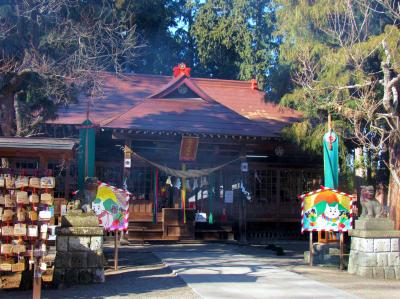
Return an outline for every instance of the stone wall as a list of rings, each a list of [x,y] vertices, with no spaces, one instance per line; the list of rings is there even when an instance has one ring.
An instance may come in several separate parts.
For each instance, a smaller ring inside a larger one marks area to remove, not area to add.
[[[400,279],[400,238],[372,238],[352,237],[351,244],[351,249],[348,270],[349,273],[356,274],[365,277],[371,278]]]
[[[360,219],[356,221],[354,230],[349,230],[349,236],[351,236],[351,247],[348,268],[348,273],[356,274],[364,277],[380,279],[400,279],[400,231],[394,230],[394,225],[392,221],[384,218],[376,219]]]
[[[103,229],[98,226],[97,217],[92,215],[82,214],[78,213],[77,215],[66,215],[62,222],[62,227],[57,228],[56,232],[57,236],[54,280],[56,284],[65,283],[100,283],[105,281],[104,272],[103,237]]]

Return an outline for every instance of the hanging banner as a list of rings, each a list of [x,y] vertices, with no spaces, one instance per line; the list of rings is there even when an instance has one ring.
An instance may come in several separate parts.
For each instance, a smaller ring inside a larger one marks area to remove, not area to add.
[[[94,177],[95,169],[95,129],[97,125],[92,123],[88,118],[79,126],[76,127],[79,129],[79,134],[80,144],[78,152],[78,189],[83,190],[86,177]]]
[[[323,136],[323,145],[324,167],[324,183],[325,187],[336,189],[338,188],[339,165],[338,150],[338,143],[339,143],[337,134],[331,130]]]
[[[347,231],[352,228],[353,214],[352,215],[353,203],[356,200],[354,196],[328,188],[322,186],[322,188],[299,196],[302,201],[302,215],[301,228],[302,232],[307,231],[331,231],[340,232]]]
[[[131,194],[127,191],[122,189],[118,189],[114,187],[104,183],[100,183],[97,191],[96,198],[92,204],[92,208],[98,217],[100,224],[104,227],[106,231],[122,230],[126,230],[128,228],[129,206],[129,199]]]
[[[182,136],[182,138],[179,157],[180,161],[195,161],[196,159],[199,140],[199,137]]]

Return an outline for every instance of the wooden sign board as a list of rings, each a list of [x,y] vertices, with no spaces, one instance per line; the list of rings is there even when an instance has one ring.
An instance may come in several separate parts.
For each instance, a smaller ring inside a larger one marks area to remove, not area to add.
[[[199,142],[199,138],[197,137],[186,136],[182,136],[182,138],[180,150],[180,155],[179,157],[180,161],[195,161],[197,156],[197,151]]]

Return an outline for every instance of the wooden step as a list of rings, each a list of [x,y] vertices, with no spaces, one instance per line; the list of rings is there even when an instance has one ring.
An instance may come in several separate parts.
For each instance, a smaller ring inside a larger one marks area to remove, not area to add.
[[[152,231],[146,230],[128,230],[128,236],[127,234],[128,240],[144,240],[142,241],[149,240],[161,240],[163,237],[163,231],[161,230],[156,230]]]
[[[128,225],[128,230],[161,230],[162,232],[163,228],[162,226],[146,226],[134,225],[130,225],[129,227]]]

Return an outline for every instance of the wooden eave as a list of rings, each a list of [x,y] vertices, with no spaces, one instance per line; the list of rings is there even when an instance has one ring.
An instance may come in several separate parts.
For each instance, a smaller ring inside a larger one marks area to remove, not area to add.
[[[196,133],[173,131],[151,130],[129,129],[119,128],[121,129],[115,128],[101,128],[102,132],[110,131],[114,134],[131,135],[162,136],[192,136],[196,137],[209,138],[223,140],[238,140],[242,141],[251,140],[256,141],[277,140],[281,140],[281,137],[277,136],[276,137],[258,136],[236,135],[229,134],[207,133]]]

